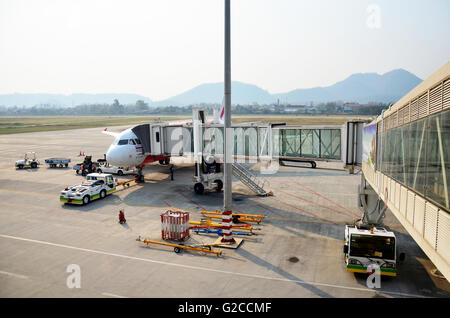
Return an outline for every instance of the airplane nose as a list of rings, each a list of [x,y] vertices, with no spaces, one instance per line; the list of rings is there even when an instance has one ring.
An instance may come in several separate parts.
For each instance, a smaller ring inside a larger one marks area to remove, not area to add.
[[[111,146],[108,150],[106,154],[106,159],[109,164],[114,165],[120,165],[120,152],[115,149],[115,147]]]

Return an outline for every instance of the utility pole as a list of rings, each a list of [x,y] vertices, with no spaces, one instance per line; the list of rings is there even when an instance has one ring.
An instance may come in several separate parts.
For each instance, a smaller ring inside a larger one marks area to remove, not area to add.
[[[230,0],[225,0],[225,29],[224,33],[225,37],[224,54],[225,58],[224,81],[224,134],[225,132],[224,141],[224,202],[222,224],[223,237],[221,242],[226,243],[234,243],[235,241],[232,235],[232,156],[232,140],[231,117],[231,54],[230,31]]]

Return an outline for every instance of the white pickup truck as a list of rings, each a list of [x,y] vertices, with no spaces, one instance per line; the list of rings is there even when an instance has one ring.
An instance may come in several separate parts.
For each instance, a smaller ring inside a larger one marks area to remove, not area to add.
[[[105,173],[116,174],[120,176],[130,174],[134,174],[137,172],[133,169],[131,168],[120,167],[112,166],[107,163],[103,166],[100,166],[97,170],[98,173]]]
[[[65,203],[75,204],[79,204],[83,205],[87,204],[91,201],[97,199],[103,199],[108,195],[116,190],[116,185],[113,177],[111,174],[95,173],[91,173],[86,176],[86,180],[80,185],[65,188],[60,194],[60,201]]]

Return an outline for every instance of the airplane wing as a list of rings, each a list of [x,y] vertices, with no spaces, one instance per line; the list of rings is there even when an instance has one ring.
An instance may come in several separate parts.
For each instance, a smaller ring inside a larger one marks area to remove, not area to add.
[[[188,123],[190,123],[193,121],[189,119],[189,120],[172,121],[166,123],[170,126],[180,125],[184,125]]]
[[[107,128],[106,128],[102,131],[102,133],[112,136],[117,137],[121,134],[120,133],[112,132],[107,130]]]

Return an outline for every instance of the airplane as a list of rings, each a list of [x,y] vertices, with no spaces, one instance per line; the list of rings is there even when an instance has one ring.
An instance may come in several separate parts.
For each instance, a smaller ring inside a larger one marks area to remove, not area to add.
[[[139,179],[142,179],[142,170],[146,164],[158,161],[161,164],[170,164],[170,156],[164,155],[145,155],[141,142],[132,130],[134,127],[125,130],[119,133],[110,131],[105,128],[101,133],[116,137],[115,139],[107,151],[106,156],[106,160],[110,165],[124,167],[137,167]],[[207,120],[207,123],[215,122],[223,124],[224,114],[224,105],[222,104],[220,111],[215,112],[214,119]],[[176,121],[168,122],[169,125],[182,125],[193,121],[191,120],[186,120],[184,121]]]

